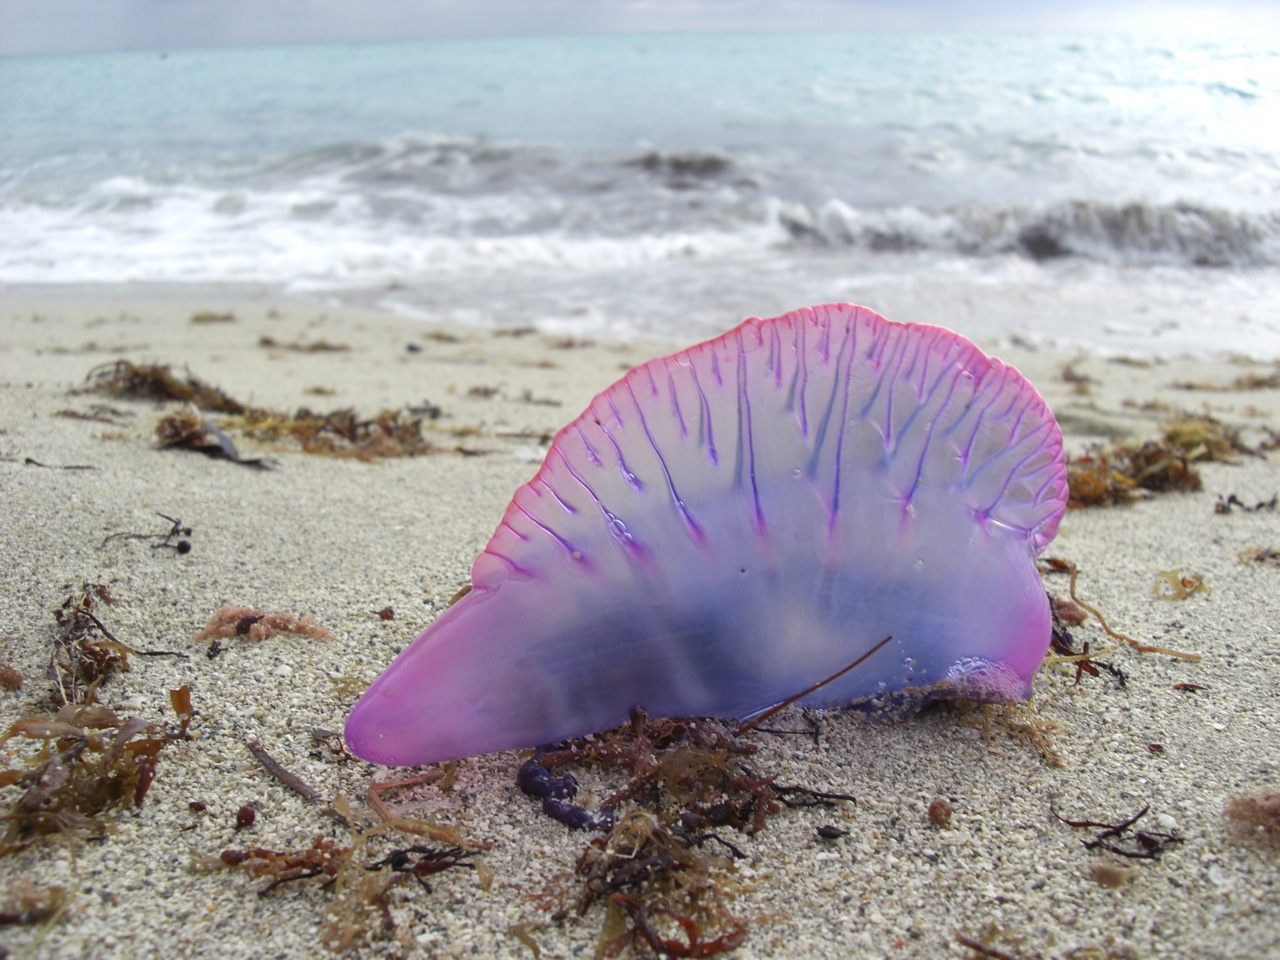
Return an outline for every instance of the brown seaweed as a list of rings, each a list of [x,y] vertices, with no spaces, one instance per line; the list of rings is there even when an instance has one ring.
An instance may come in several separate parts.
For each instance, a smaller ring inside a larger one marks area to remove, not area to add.
[[[182,378],[172,373],[169,366],[160,364],[136,365],[127,360],[121,360],[93,368],[86,377],[86,390],[108,393],[124,397],[159,400],[176,400],[194,404],[200,409],[232,414],[243,414],[248,408],[222,391],[203,382],[189,372]]]
[[[1069,458],[1067,464],[1070,493],[1069,507],[1074,508],[1128,504],[1149,495],[1170,492],[1194,492],[1202,489],[1202,480],[1194,464],[1209,461],[1236,462],[1239,455],[1255,453],[1242,442],[1239,430],[1208,416],[1182,416],[1167,425],[1160,440],[1141,443],[1124,443],[1092,448],[1083,455]]]
[[[141,807],[157,770],[157,755],[168,744],[188,737],[187,728],[190,718],[189,708],[177,731],[133,717],[121,718],[107,707],[92,702],[68,703],[54,717],[32,716],[15,722],[0,740],[1,745],[16,737],[42,741],[39,751],[22,766],[0,770],[0,788],[19,787],[23,792],[1,819],[8,824],[0,842],[0,857],[18,851],[39,839],[59,835],[102,837],[108,828],[97,816],[109,809]],[[186,694],[175,690],[170,697],[177,707]]]
[[[1082,842],[1087,850],[1102,850],[1124,858],[1133,859],[1158,860],[1171,846],[1182,843],[1183,839],[1174,831],[1155,831],[1137,830],[1129,835],[1129,830],[1150,811],[1149,805],[1144,807],[1136,814],[1117,823],[1088,820],[1075,820],[1062,817],[1055,808],[1051,797],[1050,812],[1057,820],[1075,829],[1094,828],[1101,830],[1094,837]]]
[[[1228,800],[1223,814],[1233,826],[1239,839],[1253,841],[1265,847],[1280,849],[1280,788],[1263,788],[1249,794],[1232,796]]]
[[[269,614],[259,610],[241,607],[221,607],[203,629],[194,636],[195,640],[242,638],[258,641],[285,634],[293,634],[316,639],[333,639],[329,631],[313,622],[308,615],[300,619],[288,614]]]

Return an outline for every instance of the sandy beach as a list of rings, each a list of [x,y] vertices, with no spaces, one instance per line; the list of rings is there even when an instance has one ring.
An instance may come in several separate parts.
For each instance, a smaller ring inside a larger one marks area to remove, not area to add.
[[[65,904],[51,919],[0,928],[0,944],[16,957],[313,957],[327,953],[322,937],[335,894],[311,878],[259,895],[269,880],[218,863],[223,850],[305,851],[319,835],[348,846],[353,833],[332,818],[330,802],[343,796],[358,824],[378,822],[365,800],[372,782],[424,771],[390,771],[342,755],[311,732],[340,730],[355,696],[458,592],[517,486],[532,477],[553,434],[631,366],[689,344],[594,342],[519,329],[461,329],[235,292],[136,295],[13,290],[0,295],[0,660],[22,674],[21,690],[0,690],[1,725],[56,711],[47,675],[60,605],[100,583],[115,602],[93,610],[122,644],[188,656],[136,656],[96,692],[114,713],[176,728],[169,690],[190,688],[192,737],[163,747],[142,807],[104,810],[105,837],[41,841],[0,860],[0,911],[56,886]],[[778,782],[854,796],[832,808],[783,809],[757,835],[722,831],[746,856],[722,867],[731,910],[746,932],[738,958],[978,958],[958,937],[984,944],[988,956],[1021,958],[1280,958],[1280,851],[1238,833],[1223,815],[1229,799],[1279,785],[1280,766],[1280,565],[1242,561],[1242,552],[1280,548],[1280,518],[1274,510],[1214,512],[1220,497],[1253,506],[1280,492],[1280,461],[1274,453],[1202,465],[1203,491],[1163,494],[1126,507],[1069,511],[1047,553],[1078,565],[1078,592],[1118,630],[1143,643],[1201,655],[1199,663],[1136,651],[1107,637],[1094,620],[1072,630],[1117,671],[1080,677],[1067,665],[1042,673],[1032,707],[1050,748],[997,723],[984,733],[981,712],[942,705],[898,724],[827,712],[817,738],[756,733],[752,768]],[[553,821],[515,787],[520,758],[511,753],[462,760],[450,778],[390,794],[394,813],[448,827],[481,850],[482,869],[453,869],[396,884],[356,956],[587,958],[595,953],[606,907],[552,920],[588,838]],[[436,454],[369,461],[313,455],[233,434],[241,455],[275,460],[270,471],[156,445],[156,421],[181,406],[80,391],[91,369],[124,358],[185,371],[255,408],[419,412]],[[1154,438],[1176,410],[1212,414],[1255,445],[1280,425],[1277,391],[1179,390],[1174,383],[1226,384],[1255,368],[1223,361],[1119,362],[979,343],[1023,371],[1056,411],[1071,453],[1112,438]],[[332,636],[224,640],[216,658],[196,635],[223,606],[309,617]],[[1102,828],[1072,828],[1052,814],[1113,825],[1149,808],[1136,828],[1167,838],[1159,859],[1127,859],[1085,846]],[[270,774],[246,746],[253,740],[319,795],[309,802]],[[1202,579],[1206,588],[1174,601],[1154,595],[1163,572]],[[383,832],[366,840],[365,863],[425,840]],[[5,767],[22,770],[41,742],[18,735],[0,746]],[[590,808],[618,785],[582,767],[582,801]],[[163,545],[170,522],[177,519],[189,552]],[[953,810],[944,829],[927,812],[939,797]],[[6,812],[23,796],[13,784],[0,790]],[[1066,577],[1046,575],[1047,590],[1065,598]],[[237,829],[237,811],[254,808],[253,825]],[[815,833],[822,825],[848,832],[828,841]],[[798,712],[777,722],[804,727]]]

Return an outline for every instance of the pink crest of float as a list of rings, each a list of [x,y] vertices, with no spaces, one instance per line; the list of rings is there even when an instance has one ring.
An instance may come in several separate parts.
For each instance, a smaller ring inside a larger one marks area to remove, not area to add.
[[[908,710],[939,696],[1002,702],[1026,697],[1049,642],[1052,622],[1034,558],[1054,536],[1068,497],[1060,431],[1048,407],[1021,374],[945,328],[892,323],[861,307],[833,305],[800,310],[772,320],[752,319],[716,339],[639,366],[595,398],[586,412],[557,435],[537,476],[517,490],[496,532],[472,568],[473,590],[404,651],[354,707],[345,732],[354,753],[384,764],[415,764],[562,740],[619,724],[638,705],[654,716],[752,716],[829,676],[889,635],[894,639],[856,669],[804,699],[806,705]]]

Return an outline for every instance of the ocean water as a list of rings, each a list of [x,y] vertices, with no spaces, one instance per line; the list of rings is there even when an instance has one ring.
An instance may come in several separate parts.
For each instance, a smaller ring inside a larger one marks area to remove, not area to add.
[[[530,326],[585,335],[693,340],[741,320],[827,299],[856,299],[899,319],[946,323],[976,338],[1126,352],[1280,354],[1280,45],[1151,37],[876,34],[747,34],[515,39],[208,50],[0,59],[0,288],[40,284],[239,284],[454,323]]]

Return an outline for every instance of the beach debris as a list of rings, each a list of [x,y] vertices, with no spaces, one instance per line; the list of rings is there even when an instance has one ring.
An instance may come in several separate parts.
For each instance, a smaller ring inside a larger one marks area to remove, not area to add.
[[[989,923],[980,940],[959,933],[955,934],[956,942],[967,948],[976,952],[979,956],[989,958],[993,960],[1023,960],[1020,956],[996,948],[988,943],[1004,933],[995,923]]]
[[[1183,839],[1172,828],[1166,831],[1154,831],[1138,830],[1129,835],[1129,830],[1150,811],[1149,805],[1145,806],[1136,814],[1118,823],[1111,823],[1089,820],[1074,820],[1063,817],[1056,811],[1052,796],[1050,802],[1050,812],[1059,821],[1075,829],[1097,828],[1101,831],[1092,838],[1082,841],[1087,850],[1100,850],[1129,859],[1158,860],[1171,846],[1182,843]]]
[[[350,847],[338,846],[336,841],[322,836],[316,836],[310,847],[300,851],[277,851],[259,847],[244,850],[226,849],[219,856],[219,861],[226,866],[238,867],[252,879],[268,878],[270,883],[259,891],[259,896],[264,896],[283,884],[288,882],[322,876],[329,879],[333,877],[350,851]]]
[[[185,524],[179,519],[157,512],[156,515],[168,521],[170,525],[168,531],[161,533],[134,533],[122,532],[109,535],[102,542],[101,546],[105,548],[109,542],[120,540],[153,540],[158,541],[150,546],[154,549],[172,549],[177,555],[185,555],[193,549],[189,539],[193,534],[193,528]]]
[[[1280,549],[1272,547],[1252,548],[1241,551],[1238,555],[1242,563],[1255,563],[1267,565],[1280,566]]]
[[[512,937],[531,950],[534,956],[534,960],[540,960],[542,953],[541,947],[533,937],[532,933],[545,927],[546,924],[526,922],[510,925],[506,930],[507,935]]]
[[[172,374],[169,366],[160,364],[138,365],[123,359],[115,362],[94,367],[86,377],[85,391],[105,392],[125,397],[160,400],[175,400],[192,404],[202,410],[233,414],[243,414],[248,408],[222,391],[199,380],[188,371],[184,379]]]
[[[1203,685],[1190,682],[1179,682],[1172,685],[1172,689],[1176,691],[1193,693],[1208,689]]]
[[[833,841],[849,835],[849,831],[840,828],[834,825],[821,825],[816,828],[816,833],[819,838],[826,841]]]
[[[551,349],[568,350],[591,348],[595,346],[595,341],[590,339],[567,336],[565,337],[553,338],[546,340],[546,346]]]
[[[1196,593],[1209,591],[1201,575],[1195,574],[1182,575],[1178,570],[1157,572],[1152,594],[1153,598],[1167,600],[1183,600]]]
[[[1230,796],[1226,804],[1223,814],[1234,828],[1239,839],[1253,841],[1263,846],[1280,849],[1280,788],[1265,787],[1248,794]]]
[[[1240,430],[1207,415],[1182,415],[1165,427],[1164,440],[1172,447],[1181,451],[1189,462],[1218,462],[1239,463],[1241,455],[1255,455],[1255,451],[1243,443]]]
[[[424,420],[435,421],[447,416],[442,407],[428,400],[425,399],[419,403],[409,404],[406,409],[409,414]]]
[[[332,634],[326,629],[314,623],[308,614],[300,619],[289,614],[277,613],[269,614],[261,610],[251,608],[224,606],[217,611],[202,630],[194,636],[194,640],[225,639],[241,637],[255,642],[286,634],[294,634],[315,639],[332,640]]]
[[[322,352],[348,352],[352,349],[348,344],[331,342],[322,338],[317,340],[307,342],[300,339],[290,343],[282,343],[269,336],[264,335],[259,338],[258,344],[261,348],[284,350],[295,352],[315,353]]]
[[[109,424],[119,426],[124,424],[125,420],[134,416],[132,412],[122,410],[105,404],[96,403],[91,405],[88,412],[69,409],[58,410],[54,415],[61,418]]]
[[[758,750],[758,744],[740,739],[719,721],[650,719],[637,708],[628,724],[593,736],[542,748],[520,766],[516,783],[525,794],[541,801],[544,813],[571,828],[595,832],[577,860],[573,893],[566,887],[553,900],[561,906],[571,898],[576,915],[585,916],[596,902],[606,906],[597,946],[604,955],[660,949],[667,956],[701,956],[726,951],[746,939],[747,927],[726,907],[733,862],[748,857],[742,847],[713,831],[725,826],[753,835],[784,807],[830,809],[856,800],[850,795],[781,784],[746,767],[742,759]],[[625,773],[629,779],[600,803],[596,814],[574,803],[580,783],[570,766],[587,766]],[[832,841],[847,832],[826,824],[817,828],[818,836]]]
[[[927,809],[929,820],[937,827],[944,829],[949,829],[952,815],[952,804],[945,798],[939,797],[931,801]]]
[[[124,718],[92,700],[65,704],[54,716],[31,716],[15,722],[0,739],[0,746],[17,737],[43,741],[36,755],[0,771],[0,789],[16,787],[23,791],[3,818],[8,825],[0,841],[0,856],[11,854],[39,840],[57,835],[102,837],[108,828],[97,816],[114,808],[141,808],[157,770],[157,754],[170,743],[187,738],[191,713],[181,714],[177,731],[133,717]],[[186,687],[169,693],[175,709],[189,694]]]
[[[22,461],[23,465],[49,469],[54,469],[74,471],[90,471],[97,470],[98,466],[92,465],[74,464],[70,465],[52,464],[47,464],[30,457],[25,457]],[[7,462],[18,462],[16,457],[6,457],[0,458]]]
[[[1099,886],[1114,889],[1124,887],[1136,877],[1138,872],[1136,868],[1120,863],[1109,857],[1093,859],[1089,864],[1089,870],[1092,877]]]
[[[229,312],[201,311],[193,314],[190,321],[192,324],[201,325],[207,325],[231,323],[237,321],[234,313]]]
[[[173,447],[197,450],[208,455],[259,468],[279,466],[274,460],[241,457],[226,431],[234,431],[259,442],[293,441],[306,453],[368,460],[442,453],[477,456],[486,452],[457,446],[437,446],[422,435],[421,421],[438,419],[444,412],[429,401],[403,411],[384,410],[370,418],[364,418],[348,407],[321,414],[304,407],[291,414],[249,407],[188,373],[183,380],[173,374],[167,365],[137,365],[125,360],[92,369],[86,379],[86,390],[107,392],[126,397],[184,401],[190,406],[161,418],[156,431],[162,449]],[[210,411],[230,415],[221,425],[216,425],[204,415]],[[326,344],[322,349],[335,349],[342,345]],[[317,343],[302,347],[317,350]]]
[[[260,442],[295,441],[305,453],[338,457],[349,457],[368,462],[382,458],[410,457],[447,452],[463,454],[473,452],[460,447],[449,448],[436,446],[421,433],[422,416],[385,409],[370,419],[361,418],[351,407],[317,414],[305,407],[290,415],[255,409],[226,422],[226,427]]]
[[[532,405],[554,407],[558,407],[562,405],[561,401],[550,398],[540,398],[534,397],[531,390],[526,388],[521,393],[518,399],[520,402]]]
[[[1087,612],[1072,600],[1054,597],[1050,594],[1050,600],[1054,614],[1061,622],[1073,625],[1083,624],[1088,618]]]
[[[105,585],[85,583],[77,595],[72,593],[54,613],[58,628],[50,655],[50,673],[55,695],[63,705],[80,703],[90,698],[90,692],[116,672],[130,670],[128,655],[133,650],[116,639],[93,612],[98,601],[111,606],[116,602]]]
[[[256,811],[253,806],[245,804],[241,806],[237,811],[235,822],[235,830],[238,831],[251,827],[256,821]]]
[[[478,864],[472,859],[477,856],[477,850],[467,850],[457,846],[444,848],[415,845],[407,848],[393,850],[380,861],[367,865],[366,869],[373,870],[388,867],[394,873],[403,873],[415,877],[426,892],[431,893],[432,889],[425,877],[457,867],[476,869]]]
[[[1162,654],[1193,662],[1199,662],[1202,657],[1198,654],[1187,653],[1160,646],[1144,644],[1126,635],[1112,629],[1100,611],[1081,600],[1076,593],[1077,567],[1072,563],[1070,571],[1070,597],[1075,604],[1095,617],[1107,635],[1113,639],[1124,642],[1139,653],[1151,653]]]
[[[70,901],[67,890],[60,886],[38,886],[23,877],[0,893],[0,926],[33,924],[48,921],[52,924],[63,913]]]
[[[10,664],[5,662],[0,662],[0,689],[11,691],[17,691],[22,688],[24,681],[22,673],[16,668]]]
[[[1071,394],[1078,396],[1092,396],[1092,385],[1099,383],[1098,379],[1080,372],[1076,366],[1086,358],[1076,358],[1062,367],[1060,377],[1063,382],[1072,385]]]
[[[395,620],[395,613],[394,609],[390,604],[381,609],[376,611],[376,615],[383,621]]]
[[[1161,440],[1094,447],[1081,456],[1069,458],[1067,465],[1071,497],[1068,505],[1072,508],[1126,504],[1151,495],[1168,492],[1195,492],[1202,488],[1202,479],[1193,464],[1208,461],[1238,462],[1239,455],[1256,453],[1242,442],[1239,430],[1207,415],[1183,415],[1166,425]]]
[[[1075,647],[1075,641],[1066,624],[1081,625],[1087,618],[1088,612],[1072,600],[1060,600],[1050,595],[1050,601],[1053,614],[1050,649],[1054,652],[1044,660],[1045,667],[1060,663],[1074,664],[1076,672],[1073,685],[1079,685],[1084,675],[1099,677],[1101,670],[1105,670],[1116,680],[1121,688],[1126,686],[1127,676],[1120,668],[1098,658],[1109,654],[1113,648],[1090,654],[1090,642],[1086,641],[1078,652]]]
[[[1235,493],[1231,493],[1224,499],[1220,494],[1214,507],[1214,513],[1221,515],[1229,515],[1237,509],[1244,513],[1261,512],[1274,512],[1280,504],[1280,494],[1274,494],[1269,500],[1257,501],[1251,506],[1240,499]]]
[[[500,394],[501,391],[499,387],[484,385],[474,385],[468,389],[467,395],[481,399],[490,399]]]
[[[162,656],[188,659],[187,654],[175,651],[153,650],[139,650],[124,643],[114,636],[94,611],[98,602],[111,606],[117,602],[104,584],[86,584],[79,591],[72,593],[54,613],[58,628],[50,653],[49,676],[53,685],[54,696],[64,705],[91,701],[97,688],[115,673],[130,670],[129,656]]]
[[[333,754],[343,760],[348,760],[352,757],[346,750],[345,745],[339,732],[322,728],[312,728],[310,732],[314,740],[323,745]]]
[[[241,456],[234,443],[224,432],[203,416],[195,406],[189,406],[161,417],[156,426],[156,435],[161,449],[186,449],[253,468],[267,470],[279,465],[276,461],[260,458],[245,458]]]
[[[1239,392],[1272,389],[1280,389],[1280,364],[1268,373],[1251,372],[1238,376],[1228,384],[1223,384],[1206,381],[1178,381],[1171,384],[1171,388],[1189,391]]]
[[[1163,444],[1150,441],[1139,446],[1125,444],[1095,448],[1080,456],[1069,458],[1067,466],[1071,498],[1068,505],[1072,509],[1128,504],[1157,492],[1200,490],[1202,483],[1199,474],[1181,453]]]
[[[292,791],[311,803],[320,798],[319,792],[307,784],[277,761],[257,740],[246,740],[246,746],[253,755],[272,776]]]
[[[696,920],[666,908],[654,907],[620,893],[609,896],[610,908],[622,906],[629,917],[630,927],[604,945],[604,955],[614,958],[629,947],[636,955],[645,955],[645,946],[656,954],[674,957],[711,957],[737,949],[746,939],[746,928],[733,929],[710,940],[704,939],[702,927]],[[675,921],[686,940],[665,936],[653,927],[652,922],[655,917]]]
[[[393,849],[374,862],[366,862],[366,848],[371,838],[393,831],[412,834],[420,832],[416,821],[394,820],[366,830],[360,825],[346,798],[339,794],[332,802],[336,820],[351,831],[351,842],[345,845],[322,835],[316,836],[309,847],[299,850],[273,850],[265,848],[226,849],[217,857],[195,856],[194,867],[204,870],[235,866],[251,878],[270,881],[257,892],[260,898],[291,882],[317,878],[333,896],[325,911],[327,922],[320,931],[320,941],[333,952],[341,952],[391,936],[396,924],[388,908],[388,895],[393,887],[408,877],[414,877],[426,892],[432,892],[426,878],[455,868],[472,869],[481,879],[482,889],[492,880],[492,872],[476,856],[489,845],[460,842],[444,847],[417,845]]]
[[[1007,704],[980,704],[980,720],[958,720],[962,726],[976,726],[981,728],[984,741],[990,746],[992,742],[991,734],[998,729],[1027,742],[1032,747],[1045,763],[1054,768],[1064,768],[1066,764],[1057,750],[1050,735],[1061,726],[1054,722],[1041,719],[1036,713],[1034,703],[1020,702]],[[1047,663],[1054,658],[1046,658]]]

